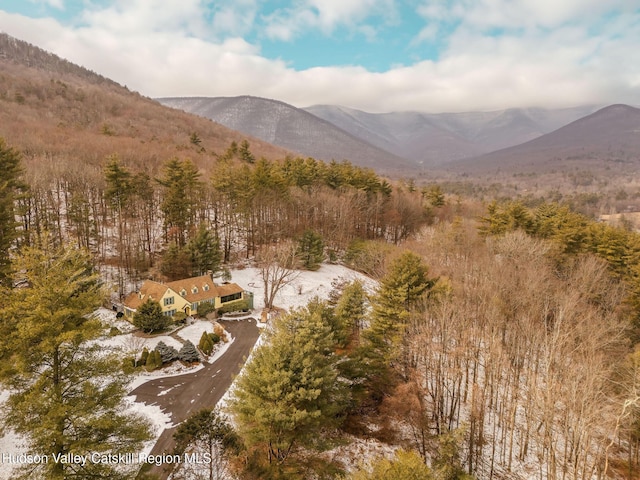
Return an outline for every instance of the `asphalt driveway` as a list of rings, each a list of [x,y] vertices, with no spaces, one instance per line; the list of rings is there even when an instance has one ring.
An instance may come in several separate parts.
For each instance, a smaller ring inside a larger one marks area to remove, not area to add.
[[[235,321],[219,321],[235,340],[224,354],[213,363],[194,373],[171,377],[154,379],[143,384],[131,392],[137,402],[159,405],[162,411],[171,415],[172,424],[176,425],[201,409],[214,407],[230,387],[234,377],[240,370],[259,336],[259,329],[254,319]],[[173,435],[175,428],[163,430],[152,450],[151,455],[170,454],[174,448]],[[165,480],[171,471],[163,467],[154,467],[148,471]]]

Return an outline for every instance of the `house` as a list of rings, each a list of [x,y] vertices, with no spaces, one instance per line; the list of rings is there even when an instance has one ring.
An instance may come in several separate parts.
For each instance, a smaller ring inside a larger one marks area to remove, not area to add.
[[[172,316],[178,312],[184,312],[187,316],[197,314],[199,306],[205,303],[213,304],[214,308],[218,309],[231,302],[239,300],[247,300],[251,309],[253,305],[253,294],[246,291],[236,283],[215,284],[210,274],[166,283],[147,280],[143,283],[138,292],[134,292],[127,296],[124,302],[124,313],[126,318],[131,319],[140,305],[150,298],[158,302],[164,315]]]

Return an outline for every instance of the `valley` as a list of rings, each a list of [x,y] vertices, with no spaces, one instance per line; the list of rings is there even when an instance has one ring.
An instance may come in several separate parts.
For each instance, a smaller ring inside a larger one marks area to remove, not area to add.
[[[279,101],[250,96],[149,98],[15,38],[0,34],[0,60],[0,347],[3,414],[0,454],[84,459],[93,452],[115,456],[146,452],[161,460],[148,467],[58,460],[0,467],[0,478],[275,479],[330,478],[356,480],[385,478],[381,472],[410,472],[406,478],[449,480],[488,479],[592,480],[636,478],[640,469],[640,357],[640,234],[636,220],[640,205],[640,108],[622,104],[553,109],[525,108],[459,113],[396,112],[374,113],[328,104],[299,109]],[[185,456],[210,460],[171,469],[163,460]]]

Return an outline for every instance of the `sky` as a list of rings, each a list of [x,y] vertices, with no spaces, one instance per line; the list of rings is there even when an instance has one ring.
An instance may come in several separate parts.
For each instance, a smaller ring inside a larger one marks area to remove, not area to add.
[[[83,66],[150,97],[252,95],[280,100],[299,107],[323,104],[340,105],[376,113],[394,111],[455,112],[524,107],[557,108],[618,103],[640,105],[640,0],[137,0],[0,0],[0,30]]]

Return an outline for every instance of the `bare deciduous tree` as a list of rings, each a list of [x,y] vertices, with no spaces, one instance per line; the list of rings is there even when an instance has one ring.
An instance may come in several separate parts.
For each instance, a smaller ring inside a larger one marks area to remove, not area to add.
[[[297,266],[298,260],[296,252],[297,248],[293,242],[287,241],[279,244],[263,248],[257,260],[264,287],[264,296],[265,308],[269,309],[273,308],[276,295],[283,287],[289,284],[299,275],[299,271],[295,270]]]

